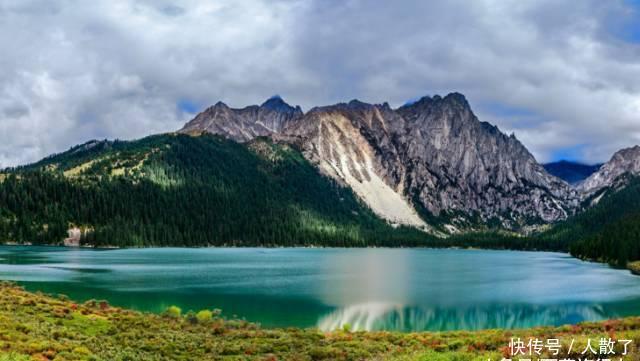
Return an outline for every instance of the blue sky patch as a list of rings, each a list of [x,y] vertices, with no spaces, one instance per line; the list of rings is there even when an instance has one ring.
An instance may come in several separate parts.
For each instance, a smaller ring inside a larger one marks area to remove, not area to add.
[[[613,30],[614,35],[625,41],[633,43],[640,43],[640,0],[626,0],[625,2],[632,10],[632,14],[628,17],[624,19],[621,19],[620,23],[614,25]]]
[[[190,100],[186,99],[181,99],[183,100],[179,100],[176,106],[179,111],[187,113],[196,113],[200,110],[200,106],[196,103]]]
[[[552,161],[558,161],[562,160],[573,161],[580,161],[583,157],[584,150],[586,146],[585,144],[581,144],[573,146],[558,149],[553,151],[552,156]]]

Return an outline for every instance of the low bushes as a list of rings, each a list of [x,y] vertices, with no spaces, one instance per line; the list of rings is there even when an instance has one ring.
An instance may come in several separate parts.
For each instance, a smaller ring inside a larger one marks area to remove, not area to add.
[[[313,360],[451,360],[470,361],[502,358],[511,337],[548,339],[556,337],[565,340],[576,339],[576,345],[584,345],[586,338],[615,337],[619,339],[640,340],[640,317],[560,327],[544,327],[522,330],[503,330],[407,333],[389,332],[358,332],[345,325],[341,330],[327,333],[314,329],[263,329],[258,325],[242,320],[227,320],[221,317],[219,310],[182,313],[179,307],[171,306],[161,315],[149,314],[111,307],[101,306],[101,302],[74,303],[70,301],[27,292],[12,284],[0,283],[0,361],[52,360],[56,361],[73,360],[296,360],[304,361]]]

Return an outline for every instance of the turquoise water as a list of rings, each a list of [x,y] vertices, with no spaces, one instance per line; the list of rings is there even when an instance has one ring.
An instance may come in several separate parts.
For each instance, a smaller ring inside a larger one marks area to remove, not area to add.
[[[104,299],[115,305],[159,313],[171,304],[186,309],[220,308],[227,317],[237,316],[270,327],[317,327],[327,330],[349,323],[354,329],[381,329],[406,331],[529,327],[537,325],[554,325],[640,314],[640,278],[624,270],[616,270],[600,264],[585,262],[557,253],[442,249],[272,249],[244,248],[184,249],[180,248],[100,250],[47,247],[0,247],[0,279],[17,281],[30,290],[65,294],[75,300]]]

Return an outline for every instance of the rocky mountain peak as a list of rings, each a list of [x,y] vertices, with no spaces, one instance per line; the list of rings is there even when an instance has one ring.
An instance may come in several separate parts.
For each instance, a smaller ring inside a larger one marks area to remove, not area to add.
[[[398,113],[407,121],[405,132],[399,139],[400,153],[412,160],[412,174],[407,178],[411,180],[407,187],[413,198],[418,199],[431,214],[475,213],[484,218],[500,218],[507,227],[517,227],[530,216],[545,222],[561,219],[570,214],[573,207],[572,193],[564,183],[546,172],[524,146],[514,137],[510,137],[503,133],[495,126],[477,119],[465,97],[457,92],[444,96],[423,97],[418,101],[398,109]]]
[[[265,103],[269,102],[271,101],[284,103],[284,101],[282,97],[278,94],[274,94],[265,101]]]
[[[326,174],[351,188],[376,213],[392,222],[428,228],[425,219],[447,221],[446,232],[472,227],[479,220],[498,220],[505,228],[518,229],[533,223],[540,224],[566,218],[576,208],[575,192],[564,182],[548,174],[518,140],[503,133],[495,126],[477,119],[465,97],[458,92],[443,96],[426,96],[393,110],[386,104],[368,104],[358,100],[315,108],[306,113],[295,111],[279,97],[271,98],[261,105],[203,116],[199,115],[185,127],[221,134],[243,142],[261,134],[276,137],[281,141],[295,142],[306,157]]]
[[[601,168],[579,184],[578,189],[587,197],[604,188],[614,185],[619,177],[625,174],[640,175],[640,144],[632,147],[623,149],[615,153],[609,161],[600,167]]]
[[[286,103],[281,97],[276,95],[271,97],[259,106],[253,105],[242,108],[231,108],[221,101],[208,108],[186,124],[179,132],[186,133],[196,133],[206,132],[214,134],[219,134],[239,142],[245,142],[260,136],[270,136],[279,133],[290,124],[303,116],[303,112],[299,106],[293,107]]]
[[[440,113],[440,115],[447,115],[447,117],[456,120],[465,120],[470,118],[468,114],[472,114],[471,108],[465,97],[459,93],[451,93],[443,97],[435,94],[433,97],[425,96],[414,102],[408,103],[397,109],[407,120],[414,121],[427,115],[435,111]]]
[[[283,98],[278,95],[273,95],[260,105],[260,108],[268,109],[273,111],[285,113],[300,113],[302,116],[302,111],[299,106],[293,107],[283,100]]]
[[[452,92],[443,97],[439,95],[428,96],[424,96],[416,100],[410,101],[406,103],[401,107],[422,106],[431,106],[438,103],[447,103],[451,105],[457,105],[466,108],[471,108],[466,98],[463,94],[456,92]]]
[[[640,157],[640,145],[636,145],[628,148],[622,149],[614,154],[613,158],[619,159],[621,161],[626,163],[636,165]]]
[[[399,108],[397,109],[399,110],[403,108],[406,108],[415,107],[431,103],[434,100],[429,96],[423,96],[421,97],[412,99],[408,101]]]
[[[457,102],[466,106],[468,106],[468,102],[465,96],[462,94],[458,92],[454,92],[447,94],[444,98],[445,101],[452,101]]]
[[[349,107],[358,109],[359,108],[368,108],[372,106],[371,104],[363,102],[357,99],[352,99],[348,104]]]

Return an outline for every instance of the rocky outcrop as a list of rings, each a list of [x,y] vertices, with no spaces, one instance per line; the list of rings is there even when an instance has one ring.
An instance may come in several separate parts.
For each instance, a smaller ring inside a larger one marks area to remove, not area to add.
[[[271,110],[283,114],[267,129],[264,117],[257,115],[265,105],[234,110],[220,104],[208,109],[186,125],[183,131],[205,131],[224,135],[241,142],[259,135],[269,135],[279,140],[297,144],[307,158],[327,174],[349,186],[378,214],[395,223],[412,225],[427,228],[426,224],[444,224],[447,231],[472,228],[489,221],[498,222],[507,229],[521,229],[532,224],[541,224],[566,218],[577,206],[577,194],[568,184],[549,174],[514,136],[504,135],[496,126],[477,120],[463,94],[453,93],[446,96],[424,97],[416,102],[394,109],[387,104],[369,104],[358,101],[311,109],[307,114],[287,105]]]
[[[301,138],[305,154],[329,173],[342,180],[355,189],[376,178],[381,180],[428,218],[438,217],[440,222],[449,223],[449,230],[473,227],[474,224],[485,223],[491,219],[501,222],[505,228],[517,229],[529,224],[544,223],[566,218],[577,205],[575,193],[566,183],[548,174],[544,169],[515,137],[503,134],[497,128],[476,118],[463,95],[455,93],[444,97],[425,97],[414,103],[394,110],[388,104],[370,105],[358,101],[314,109],[285,132]],[[366,197],[360,196],[370,205],[375,204]]]
[[[224,135],[229,138],[240,142],[244,142],[259,136],[268,136],[279,133],[291,123],[302,117],[303,113],[299,106],[293,107],[289,105],[278,96],[273,96],[259,106],[254,105],[239,109],[231,108],[221,101],[199,114],[182,128],[179,132],[191,134],[205,132]]]
[[[307,159],[317,165],[323,172],[349,186],[376,214],[397,224],[403,224],[426,228],[426,224],[420,217],[404,193],[404,173],[402,161],[391,139],[392,134],[387,130],[387,124],[394,114],[388,107],[379,107],[353,101],[352,103],[313,109],[300,121],[285,129],[285,136],[297,140]]]
[[[548,174],[529,152],[513,135],[507,136],[496,127],[488,123],[479,121],[473,113],[466,99],[460,93],[452,93],[443,98],[438,96],[423,98],[412,104],[401,107],[397,112],[406,120],[404,132],[397,141],[406,164],[411,164],[406,190],[422,205],[433,214],[449,213],[476,214],[484,221],[494,218],[500,220],[506,228],[517,228],[528,223],[550,222],[565,218],[575,206],[574,193],[564,182]]]
[[[594,173],[577,186],[582,195],[586,198],[601,190],[615,185],[618,189],[620,186],[620,177],[624,175],[640,175],[640,146],[636,146],[620,150],[614,154],[610,160],[600,167],[598,171]]]
[[[80,229],[76,227],[71,227],[73,228],[68,229],[68,237],[63,240],[63,245],[67,247],[79,247],[80,245],[81,240],[82,236],[82,232]]]

